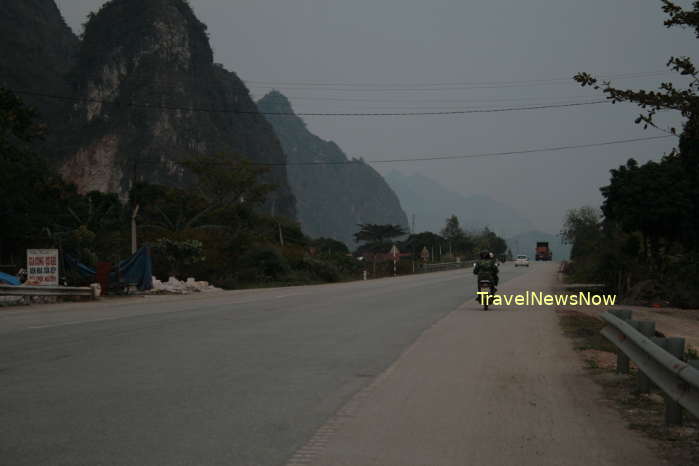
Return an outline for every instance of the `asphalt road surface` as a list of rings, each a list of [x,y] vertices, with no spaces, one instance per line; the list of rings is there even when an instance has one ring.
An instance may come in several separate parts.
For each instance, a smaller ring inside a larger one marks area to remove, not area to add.
[[[0,462],[4,465],[121,465],[177,464],[281,465],[345,402],[391,364],[427,327],[466,301],[475,284],[470,269],[411,277],[321,286],[261,290],[180,297],[138,298],[97,303],[44,306],[0,311]],[[517,274],[509,270],[504,277]]]
[[[602,460],[587,464],[619,464],[648,453],[610,411],[598,411],[594,387],[586,385],[568,358],[574,355],[554,324],[553,312],[532,312],[533,319],[524,319],[525,312],[482,312],[471,298],[475,280],[469,269],[418,276],[322,286],[228,292],[184,297],[150,297],[0,310],[0,465],[222,465],[345,464],[349,465],[578,464],[578,458]],[[548,285],[555,265],[536,263],[529,269],[502,268],[501,283],[533,288]],[[611,434],[627,447],[601,442],[593,453],[580,454]],[[568,446],[573,435],[582,435],[578,446]]]

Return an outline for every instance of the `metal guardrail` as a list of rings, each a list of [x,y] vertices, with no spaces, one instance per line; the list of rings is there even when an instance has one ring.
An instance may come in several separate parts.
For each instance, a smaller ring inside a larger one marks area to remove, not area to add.
[[[21,296],[25,298],[25,303],[29,304],[31,296],[86,296],[95,299],[97,295],[95,289],[91,287],[72,287],[50,286],[22,286],[0,285],[0,296]]]
[[[424,264],[421,267],[421,272],[431,272],[451,270],[470,267],[472,265],[468,262],[450,262],[448,263]]]
[[[655,337],[655,321],[636,321],[631,318],[632,313],[629,309],[602,312],[601,317],[608,325],[600,332],[618,348],[617,359],[617,373],[629,373],[629,359],[638,367],[637,390],[642,393],[649,393],[655,384],[663,393],[665,400],[665,421],[667,425],[678,425],[682,423],[682,407],[699,418],[699,369],[699,361],[684,361],[685,342],[683,338],[666,338]]]

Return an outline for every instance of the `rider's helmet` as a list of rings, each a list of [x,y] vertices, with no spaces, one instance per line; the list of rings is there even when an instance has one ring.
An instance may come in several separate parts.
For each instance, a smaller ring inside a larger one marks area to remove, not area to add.
[[[490,252],[485,250],[480,252],[480,258],[483,259],[489,259],[490,257]]]

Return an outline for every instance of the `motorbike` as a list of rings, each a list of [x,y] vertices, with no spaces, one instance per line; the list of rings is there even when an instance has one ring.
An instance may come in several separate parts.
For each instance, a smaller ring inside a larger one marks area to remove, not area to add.
[[[477,300],[482,304],[484,310],[488,311],[488,303],[489,299],[482,299],[486,296],[490,297],[493,296],[493,286],[491,281],[483,279],[478,281],[478,291],[482,294],[478,294]],[[483,295],[482,293],[487,293],[487,295]]]

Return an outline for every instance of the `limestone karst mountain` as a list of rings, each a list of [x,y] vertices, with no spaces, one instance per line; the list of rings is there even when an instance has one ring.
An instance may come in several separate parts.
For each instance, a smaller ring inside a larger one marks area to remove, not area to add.
[[[197,154],[242,155],[257,163],[273,164],[266,180],[278,186],[266,207],[277,214],[295,218],[295,202],[287,181],[284,152],[269,122],[259,113],[246,87],[238,77],[214,62],[205,25],[198,20],[186,0],[110,0],[88,19],[81,41],[70,34],[53,0],[30,0],[26,2],[4,2],[18,5],[0,7],[12,10],[9,21],[30,28],[18,37],[19,47],[31,52],[32,64],[27,64],[19,52],[0,64],[0,75],[14,77],[0,81],[9,88],[68,97],[45,107],[54,112],[60,108],[61,116],[52,133],[53,143],[47,150],[65,178],[75,183],[82,192],[97,190],[125,195],[133,183],[140,180],[176,185],[188,182],[178,162]],[[42,86],[41,66],[47,66],[44,74],[54,86]],[[51,35],[57,36],[59,42],[52,44]],[[68,44],[62,53],[60,43]]]
[[[324,140],[310,132],[301,118],[294,115],[265,115],[273,126],[282,144],[290,164],[287,169],[291,189],[297,200],[298,218],[305,232],[313,237],[332,237],[350,245],[354,244],[353,234],[358,230],[357,223],[397,224],[407,228],[409,223],[396,195],[379,173],[370,166],[358,160],[346,165],[348,159],[338,145],[331,141]],[[287,98],[279,92],[271,92],[258,102],[258,106],[263,113],[273,113],[291,114],[293,110]]]

